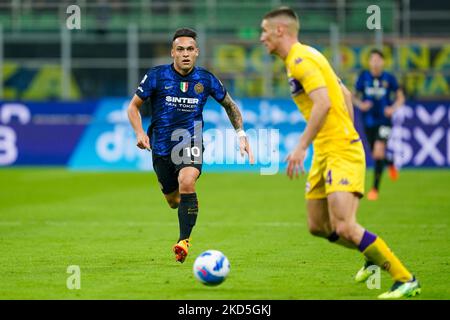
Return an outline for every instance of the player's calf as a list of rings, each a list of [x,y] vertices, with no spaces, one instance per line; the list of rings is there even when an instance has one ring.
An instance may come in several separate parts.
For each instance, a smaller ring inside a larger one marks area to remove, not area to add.
[[[361,240],[365,230],[356,222],[356,214],[359,202],[358,194],[351,192],[338,191],[328,195],[328,200],[330,216],[330,221],[336,234],[342,239],[357,246]]]
[[[338,237],[343,240],[349,243],[354,245],[356,247],[360,244],[362,236],[363,236],[364,230],[361,226],[356,223],[352,222],[343,221],[339,221],[339,222],[335,224],[335,232]]]
[[[180,203],[178,209],[178,216],[180,231],[179,241],[185,239],[189,239],[193,228],[195,225],[198,213],[198,204],[197,195],[195,191],[195,183],[199,175],[199,170],[193,167],[186,167],[181,169],[178,177],[180,197]]]
[[[308,220],[307,218],[308,228],[309,232],[314,236],[326,238],[332,233],[332,230],[329,219],[329,215],[327,205],[327,199],[307,199],[307,206]]]
[[[170,207],[170,208],[174,209],[178,208],[178,207],[180,203],[180,195],[177,189],[175,191],[169,194],[166,194],[164,195],[168,204]]]
[[[167,201],[169,206],[171,207],[169,208],[176,209],[179,207],[179,203],[180,203],[179,199],[177,200],[171,200],[173,199]]]

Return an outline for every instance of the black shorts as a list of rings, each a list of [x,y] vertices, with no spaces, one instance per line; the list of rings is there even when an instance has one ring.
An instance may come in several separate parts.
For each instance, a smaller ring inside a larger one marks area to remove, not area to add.
[[[190,151],[183,159],[182,163],[175,163],[172,159],[171,154],[163,156],[152,153],[153,165],[154,170],[157,176],[161,189],[164,194],[169,194],[177,190],[179,186],[178,181],[178,175],[180,170],[185,167],[194,167],[198,169],[201,175],[202,170],[203,152],[203,146],[201,152],[197,152],[198,148]]]
[[[366,126],[365,131],[367,139],[371,149],[372,151],[376,140],[377,141],[380,141],[387,142],[391,133],[392,127],[389,125],[379,125],[381,126],[367,127]]]

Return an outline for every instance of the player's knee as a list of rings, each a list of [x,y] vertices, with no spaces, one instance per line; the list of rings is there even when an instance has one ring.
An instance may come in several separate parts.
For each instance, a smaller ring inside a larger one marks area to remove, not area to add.
[[[190,176],[184,176],[179,178],[179,184],[180,192],[187,193],[195,192],[195,183],[196,179]]]

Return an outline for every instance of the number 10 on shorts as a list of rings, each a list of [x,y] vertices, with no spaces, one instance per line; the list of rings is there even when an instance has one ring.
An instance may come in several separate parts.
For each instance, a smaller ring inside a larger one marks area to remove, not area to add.
[[[193,157],[197,158],[200,157],[200,148],[198,146],[194,146],[192,147],[186,147],[185,150],[184,148],[186,157],[190,157],[189,158]]]

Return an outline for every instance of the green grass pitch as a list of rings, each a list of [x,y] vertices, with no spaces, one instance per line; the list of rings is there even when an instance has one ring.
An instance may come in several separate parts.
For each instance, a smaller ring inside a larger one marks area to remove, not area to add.
[[[181,264],[175,262],[171,249],[178,235],[177,213],[166,205],[153,173],[105,173],[73,172],[62,169],[0,169],[0,299],[372,299],[390,287],[391,281],[387,274],[382,274],[380,290],[370,290],[363,284],[354,284],[353,277],[364,261],[359,252],[345,249],[309,235],[306,224],[305,202],[303,195],[305,178],[290,182],[285,175],[261,176],[256,173],[203,173],[197,187],[200,204],[199,216],[193,234],[193,246],[186,262]],[[361,224],[381,236],[421,282],[423,290],[418,299],[450,299],[450,293],[450,187],[450,170],[404,170],[396,183],[383,179],[379,202],[362,201],[358,216]],[[206,249],[218,249],[226,254],[231,264],[231,271],[227,280],[218,287],[207,287],[194,280],[192,265],[196,256]],[[81,290],[69,290],[66,286],[69,265],[79,265],[81,272]]]

